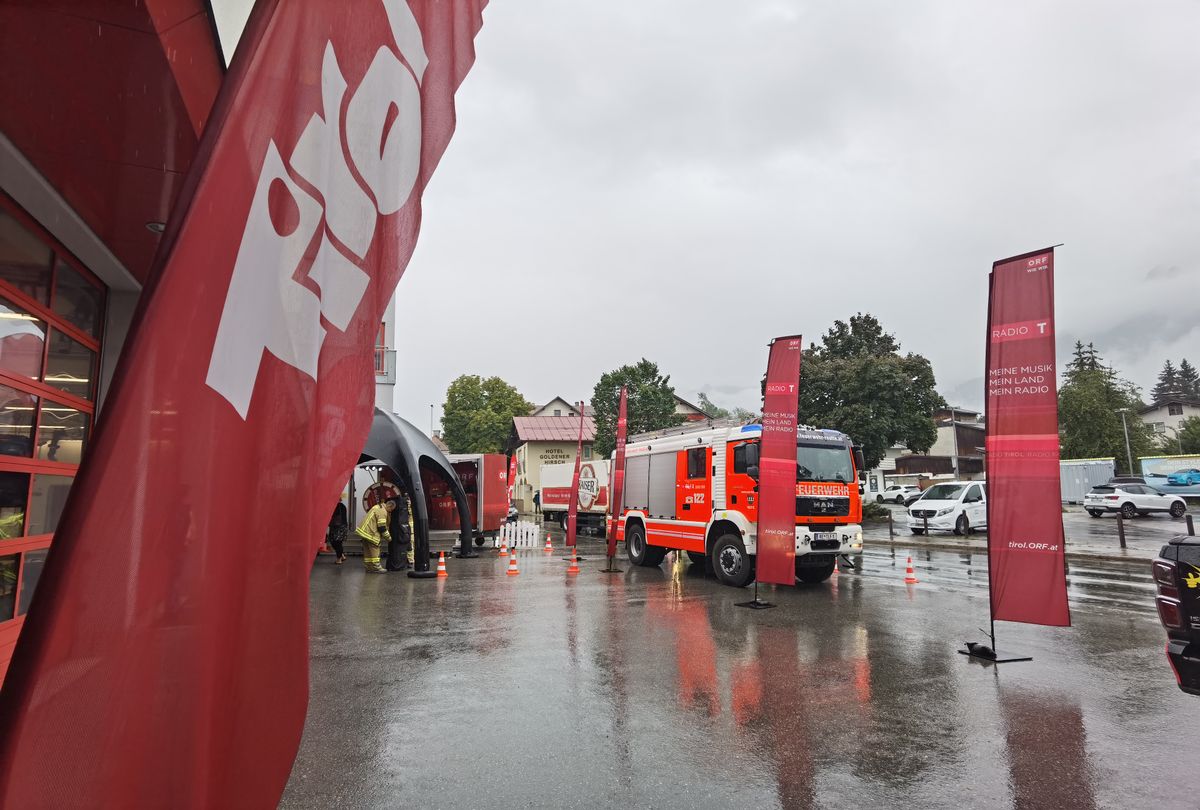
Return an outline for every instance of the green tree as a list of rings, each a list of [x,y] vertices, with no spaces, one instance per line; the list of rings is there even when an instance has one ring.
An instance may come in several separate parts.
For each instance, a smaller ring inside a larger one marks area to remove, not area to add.
[[[712,402],[705,392],[699,392],[697,398],[697,403],[699,407],[713,419],[726,419],[731,418],[731,412],[727,409],[721,407]]]
[[[1063,373],[1064,380],[1058,392],[1060,435],[1063,458],[1115,457],[1118,470],[1132,475],[1137,471],[1128,469],[1124,427],[1128,429],[1129,445],[1135,464],[1139,456],[1153,454],[1156,443],[1151,428],[1139,419],[1136,412],[1141,406],[1140,392],[1136,386],[1120,378],[1115,370],[1105,365],[1094,345],[1077,342],[1071,359]],[[1124,409],[1125,427],[1122,423],[1122,409]]]
[[[697,399],[698,406],[713,419],[734,419],[748,423],[758,418],[759,414],[741,407],[735,407],[731,410],[714,404],[705,392],[699,392]]]
[[[1159,374],[1157,382],[1151,393],[1152,399],[1156,402],[1162,402],[1173,397],[1179,397],[1178,372],[1169,359],[1164,362],[1163,367]]]
[[[1185,399],[1200,399],[1200,375],[1194,366],[1193,367],[1186,358],[1180,361],[1177,380],[1178,396]]]
[[[802,358],[799,409],[800,423],[845,431],[862,449],[868,470],[878,466],[888,449],[899,442],[916,452],[926,452],[936,440],[936,428],[932,419],[933,410],[946,404],[935,388],[935,380],[931,365],[925,357],[913,353],[901,354],[899,345],[873,315],[858,313],[847,322],[836,321],[818,343],[805,350]]]
[[[1192,416],[1183,420],[1180,424],[1178,435],[1178,442],[1174,443],[1171,451],[1177,451],[1182,445],[1182,452],[1187,454],[1200,453],[1200,416]]]
[[[626,365],[604,374],[593,389],[590,414],[596,419],[596,436],[592,450],[601,457],[607,457],[615,447],[615,432],[621,385],[627,386],[628,435],[679,425],[685,418],[675,412],[675,390],[670,384],[670,377],[661,375],[657,364],[644,358],[634,365]]]
[[[495,376],[484,379],[477,375],[461,375],[448,386],[442,417],[443,439],[451,453],[494,453],[502,450],[508,438],[513,417],[528,415],[534,406],[511,385]]]

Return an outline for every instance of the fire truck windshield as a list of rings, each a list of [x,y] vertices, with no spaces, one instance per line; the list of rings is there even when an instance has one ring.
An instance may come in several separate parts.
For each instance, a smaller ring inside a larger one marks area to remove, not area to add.
[[[803,481],[848,483],[854,480],[854,476],[849,449],[843,445],[815,444],[802,443],[797,445],[797,454],[798,480]]]

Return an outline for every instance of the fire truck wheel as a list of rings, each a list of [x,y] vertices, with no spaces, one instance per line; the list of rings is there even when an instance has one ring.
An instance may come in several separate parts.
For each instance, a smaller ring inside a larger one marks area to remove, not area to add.
[[[668,550],[660,547],[651,547],[647,545],[644,528],[638,522],[626,527],[626,544],[628,560],[635,565],[647,567],[655,567],[660,566]]]
[[[830,557],[819,565],[803,565],[797,564],[796,569],[796,573],[797,579],[806,584],[814,584],[826,581],[831,577],[836,565],[836,557]]]
[[[706,554],[700,552],[688,551],[687,555],[691,563],[698,565],[707,565],[708,558]]]
[[[481,535],[474,537],[474,542],[477,547],[482,547],[485,541],[485,537]]]
[[[567,532],[569,529],[569,514],[563,513],[561,517],[560,523],[562,531]]]
[[[754,566],[752,558],[748,555],[739,536],[731,533],[723,535],[714,543],[712,555],[714,575],[723,584],[735,587],[746,587],[754,578]]]

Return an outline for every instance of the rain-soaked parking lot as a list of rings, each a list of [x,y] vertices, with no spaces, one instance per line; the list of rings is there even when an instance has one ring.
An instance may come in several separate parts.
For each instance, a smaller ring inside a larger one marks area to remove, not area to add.
[[[323,560],[312,571],[312,691],[305,735],[283,803],[287,807],[884,807],[1200,807],[1193,760],[1200,749],[1200,700],[1179,692],[1167,665],[1145,565],[1071,564],[1070,597],[1075,627],[1066,629],[1000,624],[1000,650],[1033,655],[1033,662],[984,666],[954,652],[987,622],[986,557],[913,548],[918,586],[903,585],[907,548],[869,548],[860,568],[818,586],[761,590],[778,608],[755,612],[734,606],[752,593],[716,585],[702,570],[670,555],[660,569],[635,568],[622,559],[623,574],[603,575],[599,542],[583,541],[582,574],[568,579],[560,552],[521,551],[519,576],[510,577],[493,550],[476,560],[450,560],[448,579],[417,581],[399,574],[366,576],[355,562],[338,568]]]

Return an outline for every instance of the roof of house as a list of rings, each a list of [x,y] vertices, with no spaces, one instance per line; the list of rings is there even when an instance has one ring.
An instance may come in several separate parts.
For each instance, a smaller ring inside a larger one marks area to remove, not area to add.
[[[705,410],[694,404],[684,399],[676,394],[674,398],[677,404],[681,405],[707,417],[711,417]]]
[[[1166,406],[1172,404],[1178,404],[1190,407],[1200,407],[1200,400],[1195,400],[1187,398],[1178,398],[1172,397],[1152,403],[1137,410],[1140,415]]]
[[[543,405],[533,409],[532,414],[539,414],[548,409],[558,401],[574,412],[579,406],[577,402],[571,402],[560,396],[555,396]]]
[[[580,420],[579,416],[527,416],[513,418],[513,430],[517,444],[532,441],[558,441],[565,442],[578,440]],[[591,442],[595,440],[596,429],[593,417],[584,415],[583,420],[583,442]]]

